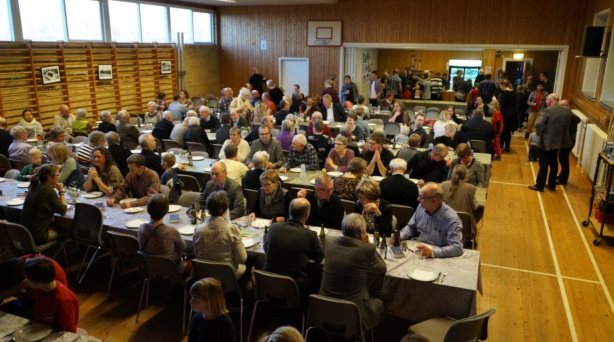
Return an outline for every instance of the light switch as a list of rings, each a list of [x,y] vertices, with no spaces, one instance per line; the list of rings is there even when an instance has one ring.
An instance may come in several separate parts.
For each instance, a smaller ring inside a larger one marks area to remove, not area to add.
[[[267,50],[268,48],[268,44],[267,40],[260,40],[260,49],[263,50]]]

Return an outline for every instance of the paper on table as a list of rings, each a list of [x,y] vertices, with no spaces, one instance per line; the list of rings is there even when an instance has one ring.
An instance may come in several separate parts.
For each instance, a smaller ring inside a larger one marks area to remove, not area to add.
[[[259,239],[250,237],[243,237],[243,239],[242,240],[245,248],[249,248],[254,246],[258,244],[260,241]]]
[[[270,225],[270,220],[266,219],[256,218],[251,224],[252,227],[260,228],[264,228],[265,226]]]
[[[26,325],[29,321],[29,320],[18,316],[6,313],[0,312],[0,338],[7,336]]]

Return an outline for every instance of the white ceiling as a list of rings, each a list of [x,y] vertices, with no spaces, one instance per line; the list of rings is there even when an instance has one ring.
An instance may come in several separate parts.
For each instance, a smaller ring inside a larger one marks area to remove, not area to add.
[[[330,4],[334,4],[338,2],[338,0],[235,0],[231,2],[232,0],[223,1],[209,0],[183,0],[183,2],[187,2],[191,3],[207,5],[218,6],[262,6],[271,5],[275,6],[290,5],[311,5]]]

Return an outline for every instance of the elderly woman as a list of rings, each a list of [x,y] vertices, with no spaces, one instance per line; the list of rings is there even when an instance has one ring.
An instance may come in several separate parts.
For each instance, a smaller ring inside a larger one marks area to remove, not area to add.
[[[354,151],[348,148],[348,139],[342,135],[338,135],[335,139],[335,144],[334,149],[331,149],[329,153],[325,163],[325,167],[327,171],[333,171],[348,172],[350,163],[354,157]]]
[[[225,217],[228,215],[229,202],[227,193],[223,190],[214,192],[207,198],[205,206],[209,215],[204,224],[197,226],[194,233],[193,240],[195,258],[229,263],[235,271],[235,276],[239,278],[246,273],[246,269],[247,253],[243,244],[240,230],[237,226],[228,222]]]
[[[161,120],[161,116],[160,112],[157,111],[157,107],[156,103],[152,101],[148,103],[147,107],[147,111],[144,115],[143,123],[145,124],[149,124],[154,125],[159,121]]]
[[[368,138],[365,151],[363,154],[363,158],[368,162],[367,171],[367,175],[380,176],[386,176],[390,161],[395,158],[392,152],[384,147],[385,137],[382,132],[376,131]]]
[[[233,99],[228,109],[236,109],[238,114],[245,118],[249,117],[254,110],[254,108],[251,103],[251,93],[249,89],[245,88],[241,88],[239,92],[239,96]]]
[[[361,214],[367,223],[367,229],[369,233],[379,232],[383,236],[389,236],[392,232],[392,210],[388,202],[380,198],[381,193],[379,184],[377,182],[370,180],[365,180],[360,184],[356,190],[358,201],[354,212]]]
[[[292,123],[288,120],[283,120],[282,124],[281,125],[281,132],[276,138],[280,143],[282,147],[282,150],[286,150],[286,151],[290,150],[290,145],[291,147],[293,136],[294,138],[293,128],[294,128]]]
[[[10,131],[10,135],[13,137],[13,142],[8,146],[9,159],[17,161],[26,163],[30,161],[29,152],[32,147],[27,141],[28,132],[25,128],[19,125],[15,125]]]
[[[83,188],[84,180],[82,172],[75,159],[71,155],[65,144],[54,144],[48,151],[49,156],[53,161],[53,163],[61,167],[60,182],[72,187]]]
[[[97,130],[103,132],[103,133],[107,133],[111,131],[115,132],[116,131],[116,127],[114,123],[113,124],[114,119],[112,114],[108,111],[102,111],[99,115],[100,120],[102,121],[98,126]]]
[[[359,157],[355,157],[350,162],[347,172],[342,176],[335,178],[333,191],[339,198],[353,201],[357,201],[356,190],[357,186],[361,181],[366,170],[367,164],[365,160]]]
[[[91,156],[91,166],[88,171],[88,177],[84,184],[84,190],[88,192],[95,191],[100,191],[108,196],[112,194],[115,188],[123,183],[123,178],[120,170],[114,163],[110,152],[104,147],[97,147],[93,149]]]
[[[464,165],[467,170],[467,176],[465,180],[468,183],[472,184],[477,187],[482,185],[484,181],[484,168],[482,163],[478,160],[473,157],[473,152],[467,143],[462,143],[457,146],[455,151],[457,157],[452,162],[450,166],[450,172],[448,176],[448,180],[452,178],[452,171],[456,165]]]
[[[73,121],[72,126],[73,133],[88,133],[92,130],[92,126],[88,119],[86,118],[87,114],[86,110],[82,108],[78,108],[76,112],[76,119]]]
[[[60,173],[58,166],[46,164],[40,167],[38,174],[32,177],[29,191],[24,202],[20,223],[26,227],[31,233],[37,245],[45,243],[52,240],[56,240],[58,236],[56,231],[48,227],[54,219],[54,214],[64,215],[67,209],[67,205],[64,193],[64,185],[59,181]]]
[[[268,169],[261,174],[260,179],[261,187],[258,192],[255,205],[248,217],[249,222],[253,221],[257,217],[272,219],[276,222],[283,222],[288,213],[289,204],[292,199],[289,192],[283,188],[277,171],[273,169]]]
[[[41,124],[34,118],[33,113],[29,109],[25,109],[22,113],[22,117],[18,124],[26,129],[28,133],[27,139],[40,139],[42,140],[44,136],[44,132]]]
[[[200,120],[196,117],[190,117],[188,122],[188,126],[184,134],[184,142],[186,143],[190,142],[194,142],[202,144],[209,155],[213,155],[213,149],[211,144],[208,138],[207,134],[205,134],[200,126]]]
[[[260,176],[263,174],[267,167],[270,158],[269,154],[265,151],[257,151],[252,158],[252,161],[254,165],[254,168],[247,171],[243,184],[244,188],[248,189],[259,190],[261,186]]]
[[[444,135],[434,139],[433,143],[437,144],[441,143],[445,145],[450,149],[454,149],[461,143],[467,143],[469,140],[467,136],[457,128],[459,127],[454,123],[448,123],[445,127],[445,131]]]
[[[314,128],[315,122],[319,121],[323,121],[323,117],[321,112],[314,112],[311,117],[311,121],[308,126],[307,135],[312,135],[314,131]],[[324,127],[322,133],[327,136],[332,137],[332,134],[330,129],[327,124],[324,124]]]

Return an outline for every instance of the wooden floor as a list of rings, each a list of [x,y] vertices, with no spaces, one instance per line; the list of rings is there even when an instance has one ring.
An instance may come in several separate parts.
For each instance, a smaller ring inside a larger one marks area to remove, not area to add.
[[[605,241],[598,247],[592,245],[594,233],[580,224],[587,216],[590,181],[580,169],[573,165],[568,187],[558,187],[556,192],[537,193],[527,189],[528,185],[533,184],[538,167],[536,163],[528,163],[526,141],[520,137],[514,137],[511,153],[504,154],[503,160],[494,162],[484,219],[479,225],[478,241],[482,264],[483,295],[478,295],[478,312],[493,306],[497,310],[489,324],[489,341],[612,341],[614,334],[614,305],[612,298],[614,291],[614,246]],[[151,291],[158,296],[141,316],[140,323],[135,323],[135,309],[140,287],[131,286],[130,280],[119,281],[112,297],[106,300],[104,294],[107,271],[103,263],[94,269],[102,275],[102,281],[86,280],[84,285],[76,287],[81,305],[81,326],[97,337],[114,341],[176,341],[185,340],[180,331],[180,300],[170,300],[169,291]]]

